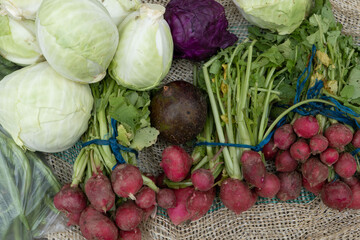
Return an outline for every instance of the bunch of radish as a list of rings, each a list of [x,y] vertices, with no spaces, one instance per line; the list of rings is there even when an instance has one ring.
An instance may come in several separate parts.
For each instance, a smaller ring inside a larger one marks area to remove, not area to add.
[[[353,132],[351,128],[344,124],[336,122],[323,129],[321,127],[316,117],[312,116],[302,116],[295,120],[292,124],[286,124],[278,128],[275,132],[271,141],[264,146],[263,151],[264,156],[266,160],[274,159],[276,171],[280,181],[280,190],[276,195],[278,199],[284,201],[294,199],[300,196],[302,186],[309,191],[316,195],[320,195],[322,202],[329,207],[340,210],[347,208],[357,209],[360,208],[360,188],[359,181],[355,175],[357,168],[357,162],[354,156],[348,150],[360,147],[360,131]]]
[[[137,240],[141,239],[141,232],[139,228],[140,223],[148,219],[150,215],[156,212],[156,192],[159,188],[152,189],[145,185],[143,179],[148,179],[143,177],[140,171],[136,166],[129,164],[120,164],[112,172],[110,178],[106,177],[98,168],[93,174],[85,183],[83,189],[76,185],[67,184],[54,196],[54,204],[57,209],[65,213],[69,220],[68,225],[79,225],[81,232],[86,239],[97,239],[118,240],[119,238],[125,240]],[[116,201],[116,196],[120,200],[118,204]]]

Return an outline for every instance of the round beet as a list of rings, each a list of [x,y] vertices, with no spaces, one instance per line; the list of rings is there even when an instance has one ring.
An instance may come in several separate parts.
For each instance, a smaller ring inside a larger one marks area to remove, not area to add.
[[[114,205],[115,201],[115,193],[113,192],[111,183],[109,179],[100,172],[99,174],[95,174],[90,178],[86,181],[85,188],[85,192],[87,197],[91,204],[95,209],[99,211],[106,212],[110,210]]]
[[[310,147],[304,139],[299,139],[299,140],[293,143],[290,148],[290,153],[292,157],[293,158],[298,161],[302,163],[303,163],[310,157],[311,153]]]
[[[220,189],[220,198],[225,206],[229,209],[237,214],[239,214],[251,208],[255,204],[257,197],[256,193],[252,192],[249,188],[247,184],[237,179],[229,178],[222,182]]]
[[[165,174],[168,179],[174,182],[179,182],[185,179],[190,171],[190,169],[192,165],[192,160],[190,156],[182,147],[173,145],[175,146],[169,146],[164,149],[162,153],[162,160],[160,164],[160,165],[163,169]]]
[[[143,215],[143,211],[138,207],[135,205],[133,201],[127,201],[119,206],[116,211],[115,220],[116,225],[120,228],[120,230],[126,231],[130,231],[133,230],[141,223]]]
[[[194,221],[199,219],[207,213],[211,207],[215,198],[215,190],[216,189],[212,188],[210,190],[206,191],[199,191],[195,190],[192,194],[187,200],[186,205],[186,207],[190,215],[191,215],[190,220]]]
[[[321,153],[320,154],[320,160],[325,164],[329,166],[330,166],[337,162],[339,158],[339,154],[337,150],[334,148],[329,147],[324,151]]]
[[[286,150],[290,148],[291,145],[295,142],[296,138],[296,136],[293,130],[293,128],[291,124],[285,124],[276,129],[273,137],[275,146],[282,150]]]
[[[290,172],[278,173],[278,177],[280,181],[280,189],[277,194],[276,196],[280,201],[284,201],[291,200],[298,198],[300,196],[302,185],[302,179],[301,174],[296,171],[292,171],[294,172]]]
[[[311,186],[307,180],[305,179],[307,178],[302,178],[302,183],[304,188],[308,191],[316,195],[319,195],[321,191],[323,186],[325,183],[325,181],[318,184],[314,186]]]
[[[307,139],[312,137],[318,134],[320,128],[317,119],[313,116],[302,116],[294,121],[293,126],[294,131],[298,137],[306,138]]]
[[[175,194],[173,190],[168,188],[163,188],[165,189],[160,189],[158,193],[157,194],[157,204],[161,207],[165,209],[171,208],[175,207],[176,202],[176,198]]]
[[[280,181],[278,177],[274,174],[270,173],[266,173],[265,176],[265,183],[263,188],[259,189],[258,188],[255,190],[258,196],[266,198],[274,198],[280,189]]]
[[[360,148],[360,129],[358,130],[357,130],[353,136],[352,143],[355,148]]]
[[[346,208],[351,204],[353,197],[352,192],[349,186],[343,182],[339,180],[329,183],[325,184],[322,189],[321,194],[321,199],[324,204],[329,207],[341,211]]]
[[[338,149],[339,151],[343,151],[345,146],[349,144],[352,140],[353,139],[353,135],[352,131],[348,127],[343,124],[339,123],[337,123],[330,126],[325,130],[324,134],[326,138],[327,138],[329,142],[329,146]]]
[[[329,170],[327,166],[321,162],[318,158],[314,157],[310,157],[306,162],[302,164],[301,169],[303,177],[307,180],[310,186],[313,187],[327,180],[329,174]]]
[[[258,188],[262,188],[264,185],[264,181],[266,170],[265,166],[261,158],[261,155],[257,152],[251,150],[247,150],[243,152],[243,153],[240,160],[241,162],[241,167],[244,179],[246,180],[246,182]]]
[[[275,145],[273,139],[269,139],[271,140],[266,144],[264,146],[262,150],[263,153],[266,160],[269,160],[274,159],[278,151],[278,149]]]
[[[142,176],[140,171],[137,167],[130,164],[120,164],[113,170],[111,174],[111,178],[112,186],[114,191],[119,197],[123,197],[125,198],[129,197],[134,198],[134,195],[139,191],[143,184],[143,181]]]
[[[129,231],[124,231],[120,230],[120,239],[123,240],[140,240],[142,239],[141,234],[141,230],[138,228],[133,229],[135,230]]]
[[[317,134],[311,138],[309,142],[309,146],[311,150],[311,153],[314,155],[318,154],[326,150],[328,147],[329,142],[328,141],[326,137],[321,134]]]
[[[136,194],[136,198],[135,202],[138,207],[145,209],[150,207],[156,204],[156,195],[155,191],[150,188],[146,186],[145,186],[140,189],[140,191]]]
[[[276,157],[275,162],[276,171],[281,172],[291,172],[297,169],[298,163],[299,162],[292,158],[289,150],[284,150],[286,151],[279,151]]]
[[[348,178],[352,177],[355,173],[357,168],[356,160],[355,159],[350,153],[346,152],[340,154],[338,161],[334,164],[334,169],[337,174],[341,177],[344,178]]]
[[[200,168],[196,170],[191,174],[191,180],[196,190],[202,191],[206,191],[210,190],[213,186],[214,182],[214,177],[211,171],[207,169],[201,168]]]
[[[87,206],[87,200],[86,196],[82,190],[77,186],[70,187],[72,186],[69,184],[65,184],[61,189],[54,197],[54,205],[58,210],[63,212],[67,214],[68,213],[81,213]]]
[[[118,240],[118,229],[112,220],[100,212],[94,209],[93,207],[89,206],[81,213],[80,222],[79,224],[82,235],[87,239],[101,239],[114,240]]]

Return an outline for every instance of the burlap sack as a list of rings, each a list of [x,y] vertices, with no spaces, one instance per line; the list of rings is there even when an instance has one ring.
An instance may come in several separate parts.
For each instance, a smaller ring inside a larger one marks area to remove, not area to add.
[[[303,191],[299,199],[286,203],[281,203],[261,198],[254,207],[240,215],[236,215],[224,207],[218,199],[214,204],[209,212],[199,220],[179,226],[174,226],[169,220],[164,210],[158,209],[156,218],[149,220],[141,225],[143,239],[175,240],[212,239],[216,240],[247,239],[360,239],[360,212],[349,210],[341,212],[329,209],[317,198],[313,195]],[[360,0],[331,0],[337,20],[344,24],[344,33],[360,37]],[[47,155],[47,159],[55,174],[63,184],[71,181],[72,165],[81,146],[77,145],[68,151],[51,155]],[[249,24],[240,14],[231,0],[218,0],[225,8],[230,31],[234,33],[241,39],[245,39],[247,35],[247,28]],[[153,147],[146,149],[140,153],[140,161],[139,166],[143,172],[147,172],[157,175],[161,171],[159,164],[161,153],[166,144],[160,140]],[[165,82],[180,80],[192,81],[193,64],[185,60],[175,60]],[[79,240],[83,239],[78,227],[71,227],[67,231],[48,234],[48,240]],[[168,0],[150,0],[149,2],[161,4],[165,6]]]

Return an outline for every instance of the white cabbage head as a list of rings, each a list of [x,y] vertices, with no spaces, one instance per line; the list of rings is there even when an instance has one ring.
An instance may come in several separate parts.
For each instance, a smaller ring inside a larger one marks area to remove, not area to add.
[[[167,74],[172,64],[173,52],[173,41],[169,26],[163,17],[165,10],[163,6],[156,4],[143,4],[138,11],[136,11],[127,16],[122,23],[118,26],[119,34],[119,42],[117,50],[109,68],[109,74],[116,80],[118,84],[131,89],[142,91],[156,87],[163,79]]]
[[[117,26],[124,20],[126,16],[130,14],[130,13],[139,9],[141,2],[140,0],[99,0],[104,6],[108,11],[114,22]]]
[[[118,31],[109,14],[102,4],[96,0],[43,0],[42,4],[39,9],[36,21],[37,33],[37,38],[41,49],[44,56],[49,63],[58,73],[71,80],[84,83],[91,83],[100,81],[105,77],[107,69],[115,53],[118,42]]]
[[[12,17],[18,20],[24,19],[28,19],[35,20],[36,16],[36,14],[42,2],[42,0],[0,0],[3,10],[4,10]]]
[[[4,58],[17,64],[23,66],[30,65],[44,60],[39,46],[35,34],[35,22],[31,20],[16,20],[6,15],[4,16],[0,16],[0,53]]]
[[[90,88],[88,84],[80,84],[69,80],[63,77],[54,71],[46,61],[25,67],[10,74],[3,78],[0,82],[0,124],[12,137],[17,144],[22,147],[33,151],[50,152],[59,152],[67,149],[75,144],[87,129],[89,120],[93,106],[93,99]]]

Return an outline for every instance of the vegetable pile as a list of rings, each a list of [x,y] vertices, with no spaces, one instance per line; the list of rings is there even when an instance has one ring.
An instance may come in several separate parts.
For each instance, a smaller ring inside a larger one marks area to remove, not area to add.
[[[134,1],[102,0],[41,0],[25,4],[21,1],[3,1],[0,22],[0,75],[5,77],[0,81],[0,124],[16,143],[7,145],[14,153],[2,158],[4,167],[19,163],[25,172],[19,177],[28,179],[23,186],[7,185],[14,207],[18,212],[18,220],[5,219],[0,234],[14,234],[9,229],[32,232],[50,213],[38,217],[20,203],[22,194],[31,194],[36,212],[40,209],[49,210],[52,204],[67,217],[67,226],[78,225],[85,239],[141,239],[141,224],[151,217],[156,217],[157,208],[165,209],[172,223],[176,225],[198,220],[209,211],[215,199],[219,198],[225,207],[236,214],[249,210],[260,197],[285,201],[298,199],[303,188],[319,197],[327,207],[339,210],[360,208],[359,154],[360,144],[360,106],[359,83],[360,49],[353,45],[352,38],[341,34],[341,25],[335,21],[329,1],[316,0],[311,8],[311,1],[250,1],[233,0],[245,18],[257,26],[249,27],[249,38],[241,42],[228,29],[228,23],[223,5],[213,0],[172,0],[165,6]],[[56,153],[70,148],[78,142],[82,145],[73,167],[72,181],[60,187],[49,172],[45,181],[56,194],[49,204],[48,197],[30,191],[48,169],[39,164],[33,152]],[[141,172],[139,154],[145,148],[153,146],[159,139],[167,144],[161,151],[158,167],[164,171],[158,176]],[[193,83],[180,78],[164,83],[175,57],[189,59],[194,64]],[[40,168],[38,176],[26,172],[25,164]],[[14,182],[8,171],[3,169],[4,182]]]

